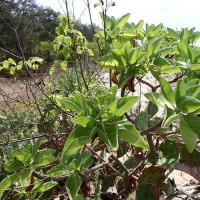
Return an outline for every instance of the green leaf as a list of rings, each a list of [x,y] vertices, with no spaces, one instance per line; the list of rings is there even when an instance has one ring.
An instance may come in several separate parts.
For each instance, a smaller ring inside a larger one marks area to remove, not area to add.
[[[157,54],[160,49],[161,46],[163,41],[163,37],[156,39],[153,43],[153,54]]]
[[[144,148],[142,149],[149,150],[149,146],[148,144],[139,133],[133,125],[132,123],[123,121],[119,124],[118,129],[118,133],[120,138],[129,143],[137,147]]]
[[[112,30],[113,29],[114,21],[113,19],[106,15],[102,13],[99,13],[106,26],[107,31],[108,30]]]
[[[189,128],[199,137],[200,137],[200,118],[193,115],[182,115],[182,118]]]
[[[112,55],[104,55],[106,56],[102,56],[99,61],[98,64],[99,65],[109,69],[115,70],[118,69],[123,69],[123,67],[118,68],[120,67],[118,67],[118,62],[114,59]]]
[[[107,102],[108,104],[114,101],[115,100],[118,88],[117,86],[111,86],[113,87],[109,88],[108,93],[106,97]]]
[[[116,116],[121,116],[123,115],[132,108],[134,104],[138,101],[139,97],[135,96],[126,96],[128,97],[123,97],[118,100],[117,110],[116,112]]]
[[[200,80],[197,78],[190,80],[189,82],[189,79],[186,83],[187,88],[198,85],[200,84]],[[183,76],[183,78],[184,78],[184,77]]]
[[[115,26],[120,28],[121,30],[127,22],[130,16],[130,13],[127,14],[123,15],[122,17],[117,20]]]
[[[177,105],[181,97],[185,97],[186,95],[186,85],[184,81],[180,79],[177,81],[175,92],[175,95],[176,103]]]
[[[18,180],[19,180],[19,175],[18,174],[15,174],[8,176],[0,182],[0,199],[5,191],[6,190],[14,183]]]
[[[107,108],[106,112],[104,112],[101,116],[102,119],[109,119],[113,117],[115,115],[117,107],[118,101],[116,100],[114,101],[107,106]]]
[[[190,152],[191,154],[194,149],[196,144],[197,138],[197,136],[193,131],[188,125],[185,121],[183,117],[181,117],[180,120],[180,132],[184,142],[189,152]]]
[[[165,48],[161,48],[159,51],[159,53],[161,57],[165,57],[167,55],[172,53],[173,52],[173,48],[171,47],[163,47]]]
[[[196,98],[198,97],[200,90],[200,84],[197,85],[193,86],[192,86],[188,88],[187,88],[186,92],[186,96],[188,96]]]
[[[83,200],[83,199],[82,195],[78,194],[79,195],[75,196],[73,200]]]
[[[144,131],[146,128],[148,124],[148,113],[145,111],[140,112],[139,114],[135,119],[137,126],[141,131]]]
[[[66,184],[66,188],[67,186],[68,193],[70,200],[74,200],[74,199],[76,196],[82,183],[82,179],[78,173],[77,172],[75,173],[67,179]]]
[[[144,20],[140,20],[136,26],[134,26],[138,29],[136,30],[141,30],[143,26],[144,22]]]
[[[52,182],[41,183],[43,184],[39,187],[38,187],[36,191],[34,189],[34,192],[38,191],[38,192],[42,193],[51,189],[57,185],[59,184],[56,182],[50,181]]]
[[[149,57],[152,55],[154,47],[152,42],[149,42],[146,47],[146,56]]]
[[[132,65],[136,63],[137,61],[138,53],[138,49],[131,49],[131,51],[129,53],[129,61],[128,61],[130,65]]]
[[[172,115],[164,121],[163,122],[161,127],[164,128],[168,128],[172,123],[173,122],[179,120],[180,116],[179,114],[176,114]]]
[[[164,97],[173,105],[175,103],[175,99],[172,87],[171,86],[169,83],[164,77],[160,76],[159,80],[162,92]]]
[[[35,166],[39,166],[37,167],[47,165],[54,162],[57,159],[51,154],[55,153],[55,150],[53,149],[44,149],[40,150],[34,160],[34,161],[33,165]]]
[[[99,136],[100,136],[101,139],[105,142],[115,151],[118,149],[118,130],[117,123],[113,122],[104,122],[101,127],[101,131],[97,131]],[[102,135],[103,133],[103,137],[101,137]],[[106,137],[106,141],[105,139]]]
[[[168,33],[172,39],[173,37],[174,40],[178,40],[179,38],[178,33],[172,29],[171,28],[167,28]]]
[[[181,57],[185,59],[186,61],[189,57],[188,50],[187,46],[183,43],[181,42],[180,41],[177,45],[179,53],[180,53]]]
[[[85,145],[90,142],[91,138],[92,137],[86,136],[82,136],[77,138],[76,138],[70,142],[68,146],[64,149],[61,155],[61,160],[65,159],[66,156],[70,156],[74,154],[81,148]]]
[[[71,174],[71,170],[67,169],[65,168],[67,168],[66,164],[59,164],[53,167],[49,170],[48,171],[46,174],[49,176],[54,177],[58,176],[62,176]]]
[[[177,66],[169,65],[165,65],[161,67],[160,70],[161,74],[173,74],[182,72],[181,67]]]
[[[108,33],[108,36],[112,39],[116,38],[120,32],[120,28],[119,27],[115,27],[112,31]]]
[[[196,55],[196,51],[189,45],[187,45],[188,49],[188,52],[191,63],[194,63],[195,61]]]
[[[81,155],[81,171],[82,171],[88,168],[92,165],[94,161],[91,157],[91,152],[89,151],[84,151]]]
[[[200,39],[200,35],[198,31],[197,33],[193,33],[193,34],[189,36],[189,42],[190,44],[195,42],[199,40]]]
[[[144,96],[153,103],[159,107],[163,107],[163,109],[166,105],[167,106],[172,109],[173,109],[172,105],[166,100],[162,94],[154,92],[150,93],[145,93]]]
[[[63,50],[62,51],[65,58],[66,59],[68,59],[70,56],[70,52],[71,54],[69,47],[63,47]]]
[[[193,64],[189,66],[188,69],[193,71],[200,70],[200,64]]]
[[[91,137],[91,139],[93,134],[94,134],[96,127],[94,127],[91,129],[83,127],[78,127],[76,128],[72,131],[68,137],[68,138],[64,146],[63,151],[64,152],[67,148],[71,142],[77,138],[81,137],[82,136]]]
[[[83,127],[91,127],[91,128],[95,126],[95,119],[88,116],[80,116],[82,117],[77,117],[79,118],[75,117],[73,118],[72,122],[78,125],[81,125]]]
[[[196,111],[200,109],[200,101],[198,99],[191,97],[185,96],[187,97],[181,97],[177,103],[177,108],[183,112],[191,113]]]
[[[49,74],[52,75],[54,73],[55,69],[55,68],[56,67],[52,66],[49,71]]]
[[[82,111],[82,108],[76,103],[78,102],[73,101],[73,98],[65,97],[63,97],[59,95],[55,95],[54,97],[58,106],[60,106],[64,105],[68,110],[78,113]]]

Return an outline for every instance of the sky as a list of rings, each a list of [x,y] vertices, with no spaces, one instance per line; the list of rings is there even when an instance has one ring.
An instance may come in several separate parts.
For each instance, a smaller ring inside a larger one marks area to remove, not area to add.
[[[147,23],[152,24],[156,24],[163,23],[165,27],[170,27],[175,29],[179,29],[187,27],[190,28],[196,27],[196,31],[200,31],[200,0],[169,0],[165,1],[161,0],[114,0],[116,5],[116,6],[110,8],[108,12],[109,16],[113,16],[117,18],[129,12],[131,15],[129,22],[133,22],[137,23],[141,18]],[[81,18],[81,23],[90,23],[89,20],[88,9],[85,10],[86,6],[87,5],[83,2],[87,0],[68,0],[68,1],[72,8],[72,3],[74,3],[74,11],[76,19]],[[64,12],[62,11],[65,10],[65,7],[62,0],[36,0],[37,3],[44,6],[48,6],[52,8],[56,11]],[[93,22],[99,25],[101,24],[101,20],[99,16],[100,8],[94,8],[94,4],[98,2],[98,0],[90,0],[91,5],[92,15]]]

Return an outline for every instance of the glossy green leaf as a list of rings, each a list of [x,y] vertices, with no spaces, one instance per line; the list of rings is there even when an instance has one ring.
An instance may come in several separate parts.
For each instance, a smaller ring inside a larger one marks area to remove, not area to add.
[[[91,138],[90,136],[83,136],[76,138],[70,142],[68,146],[63,150],[62,154],[62,158],[64,158],[66,156],[70,156],[74,154],[81,148],[85,145],[90,142]]]
[[[161,46],[163,41],[163,37],[156,39],[153,43],[153,53],[156,54],[157,54],[160,49]]]
[[[63,151],[65,151],[67,147],[68,147],[71,142],[77,138],[82,137],[80,136],[92,137],[92,135],[93,135],[95,131],[95,127],[91,128],[93,129],[82,127],[78,127],[76,128],[72,131],[68,137],[68,138],[64,146]]]
[[[83,200],[83,199],[82,195],[78,194],[79,195],[75,196],[73,200]]]
[[[187,88],[198,85],[200,84],[200,80],[198,78],[194,78],[196,79],[193,79],[189,81],[189,78],[188,81],[186,83]],[[183,78],[184,78],[184,77],[183,76]]]
[[[159,53],[161,57],[165,57],[167,55],[172,53],[173,49],[172,47],[163,47],[165,48],[161,48],[159,51]]]
[[[188,127],[199,137],[200,137],[200,118],[196,116],[192,115],[182,115],[182,119],[184,120],[185,124],[187,124]]]
[[[78,117],[73,118],[72,122],[83,127],[94,127],[95,125],[95,119],[91,117],[87,116],[82,116],[80,117],[76,118]]]
[[[63,97],[59,95],[55,95],[54,98],[58,106],[63,107],[61,106],[65,106],[67,109],[72,111],[78,113],[82,111],[82,108],[78,105],[76,105],[78,104],[74,102],[68,97]]]
[[[165,65],[161,67],[160,70],[161,74],[170,74],[181,73],[182,72],[182,68],[178,66],[169,65]]]
[[[200,70],[200,64],[193,64],[189,66],[188,69],[192,70],[193,71]]]
[[[136,63],[137,61],[138,53],[138,49],[132,49],[129,53],[129,61],[128,61],[130,65],[132,65]]]
[[[120,32],[120,28],[119,27],[115,27],[112,31],[108,33],[108,36],[112,39],[116,38]]]
[[[139,129],[139,130],[143,131],[147,128],[148,122],[149,116],[148,118],[148,113],[145,111],[141,111],[143,112],[140,112],[138,116],[135,118],[136,124]]]
[[[144,20],[140,20],[136,26],[134,26],[138,29],[136,30],[141,30],[143,26],[144,22]]]
[[[144,96],[153,103],[159,107],[163,107],[164,109],[166,101],[166,100],[163,96],[162,94],[154,92],[150,93],[145,93]]]
[[[113,19],[106,15],[102,13],[100,13],[100,15],[105,24],[107,30],[112,30],[113,28],[114,23]]]
[[[81,153],[81,170],[83,170],[87,169],[92,165],[94,161],[91,157],[92,156],[90,151],[83,151],[85,152]]]
[[[8,176],[0,182],[0,199],[5,191],[6,190],[19,179],[19,175],[18,174],[14,174],[9,176]]]
[[[66,186],[68,191],[68,194],[70,198],[70,200],[74,200],[74,199],[76,196],[79,190],[82,183],[82,179],[78,173],[77,172],[75,173],[68,178],[66,182]]]
[[[121,67],[119,68],[118,63],[113,57],[112,55],[104,55],[106,56],[102,56],[99,61],[98,64],[99,65],[109,69],[115,70],[117,69],[123,69],[123,67]]]
[[[117,116],[121,116],[123,115],[130,110],[137,101],[138,101],[139,97],[135,96],[126,96],[128,97],[123,97],[118,100],[116,115]]]
[[[199,33],[195,33],[189,36],[189,42],[190,44],[195,42],[199,40],[200,38],[200,34]]]
[[[180,117],[180,115],[179,114],[175,114],[173,115],[172,115],[169,117],[164,121],[163,122],[161,127],[164,128],[168,128],[174,121],[178,121]]]
[[[116,100],[114,101],[107,106],[107,110],[102,116],[101,114],[102,119],[107,119],[111,118],[115,115],[117,108],[118,101]]]
[[[128,20],[130,16],[130,13],[129,13],[127,14],[126,14],[119,18],[116,22],[115,26],[120,28],[121,29],[124,27]]]
[[[47,165],[57,160],[55,156],[54,158],[53,154],[55,153],[55,150],[54,149],[43,149],[39,151],[34,160],[34,161],[33,165],[36,166],[42,166]]]
[[[181,117],[180,120],[180,132],[184,142],[187,148],[190,153],[194,150],[196,144],[197,138],[197,136],[193,131],[188,125],[185,121],[183,117]]]
[[[179,79],[176,84],[175,95],[176,103],[178,103],[181,97],[185,97],[186,95],[186,86],[185,82],[181,79]]]
[[[183,112],[191,113],[196,111],[200,109],[200,101],[198,99],[191,97],[185,96],[187,97],[181,97],[177,103],[177,108]]]
[[[179,52],[182,57],[183,58],[187,60],[189,58],[188,49],[187,47],[184,43],[180,42],[177,44],[178,50]]]
[[[160,76],[159,80],[162,92],[164,97],[173,105],[175,101],[175,99],[172,87],[171,86],[169,83],[164,77]]]
[[[114,101],[115,100],[118,88],[117,86],[111,86],[113,87],[109,88],[108,93],[106,97],[107,102],[108,104]]]
[[[71,170],[67,169],[65,168],[67,168],[66,164],[59,164],[53,167],[49,170],[48,171],[46,174],[51,177],[62,176],[71,174]]]
[[[196,52],[191,46],[187,45],[189,58],[190,58],[191,63],[194,63],[195,61],[196,56]]]
[[[37,191],[42,193],[43,192],[47,191],[51,189],[57,185],[58,185],[58,183],[53,181],[49,182],[43,183],[42,184],[41,186],[37,188]],[[34,192],[36,192],[35,190]]]
[[[102,123],[101,127],[98,128],[97,131],[99,138],[102,140],[115,151],[118,149],[118,130],[117,123],[113,122],[104,122],[106,123]]]
[[[188,88],[187,87],[186,95],[192,97],[197,98],[199,94],[200,90],[200,84],[194,86],[192,86]]]
[[[147,44],[146,51],[146,56],[149,57],[152,55],[154,47],[152,42],[151,42]]]
[[[149,150],[149,148],[148,144],[144,139],[139,133],[136,129],[132,123],[123,121],[119,124],[118,133],[120,138],[129,143],[137,147],[144,148],[142,149]]]

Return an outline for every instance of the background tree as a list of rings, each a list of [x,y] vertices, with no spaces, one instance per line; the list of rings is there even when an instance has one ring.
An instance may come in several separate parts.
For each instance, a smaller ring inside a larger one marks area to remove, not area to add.
[[[0,0],[0,30],[1,34],[0,39],[0,61],[5,59],[8,57],[15,57],[20,58],[23,52],[25,59],[35,55],[40,49],[41,42],[48,42],[54,39],[55,28],[57,25],[57,18],[59,14],[50,8],[43,7],[36,4],[34,0],[10,0],[12,1]],[[11,53],[14,52],[13,54],[6,54],[5,55],[6,51]]]

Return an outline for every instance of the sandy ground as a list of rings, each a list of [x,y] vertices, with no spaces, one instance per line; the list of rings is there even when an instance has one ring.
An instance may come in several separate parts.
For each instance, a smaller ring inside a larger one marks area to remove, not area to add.
[[[15,100],[20,101],[25,99],[29,99],[33,97],[33,95],[36,96],[42,95],[42,91],[41,91],[44,87],[44,85],[42,84],[38,85],[35,83],[39,83],[42,79],[45,84],[49,83],[50,79],[48,76],[38,75],[34,77],[34,79],[33,81],[30,77],[26,80],[18,80],[16,81],[10,78],[1,78],[0,76],[0,103],[2,104],[9,103],[13,103],[17,101]]]

